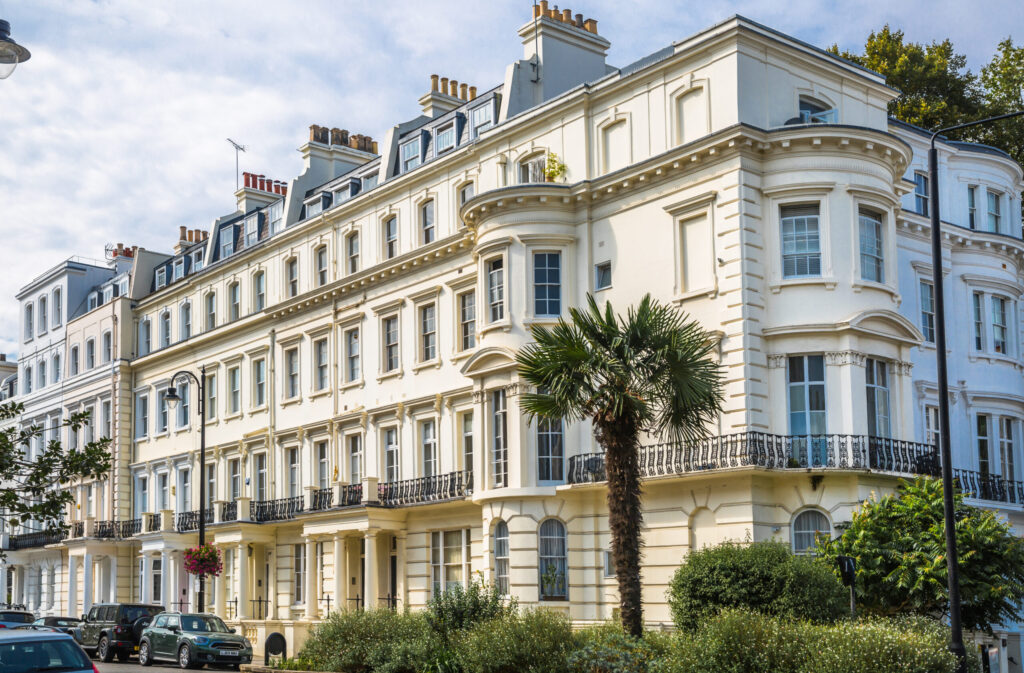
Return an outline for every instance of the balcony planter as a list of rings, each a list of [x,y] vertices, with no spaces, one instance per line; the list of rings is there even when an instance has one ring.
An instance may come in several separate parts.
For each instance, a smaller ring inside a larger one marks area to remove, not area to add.
[[[188,549],[184,553],[184,566],[187,573],[199,576],[219,576],[223,569],[219,550],[210,544],[205,544]]]

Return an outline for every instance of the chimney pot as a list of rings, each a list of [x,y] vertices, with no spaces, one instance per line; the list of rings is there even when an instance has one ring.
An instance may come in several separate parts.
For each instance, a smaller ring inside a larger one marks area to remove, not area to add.
[[[554,5],[552,9],[549,10],[548,17],[557,20],[559,13],[558,6]]]
[[[571,9],[563,9],[561,20],[566,23],[572,23],[572,14]]]
[[[374,154],[378,154],[378,143],[375,141],[371,141],[372,153]]]
[[[460,85],[460,89],[459,98],[462,100],[467,100],[467,96],[468,86],[465,82]]]
[[[117,243],[116,252],[117,255],[119,256],[123,254],[124,248],[123,243]]]
[[[187,233],[186,235],[187,226],[181,225],[179,229],[179,241],[183,241],[186,240]]]
[[[194,230],[190,229],[186,231],[186,239],[189,243],[194,242]]]
[[[458,86],[459,84],[457,80],[452,79],[450,82],[450,88],[449,95],[453,97],[457,97],[458,91]]]
[[[439,77],[437,74],[433,74],[430,76],[431,84],[431,92],[438,92],[438,83]]]
[[[440,77],[440,90],[442,94],[447,94],[448,90],[449,80],[447,77]]]
[[[131,246],[129,257],[134,257],[138,247],[133,245],[134,246]]]
[[[473,100],[476,98],[477,94],[477,87],[475,86],[471,86],[469,87],[468,96],[469,94],[468,100]]]
[[[285,196],[287,195],[288,189],[286,185],[282,185],[282,189],[281,194]]]
[[[533,18],[538,18],[540,15],[540,8],[538,5],[534,4],[532,9],[533,13]]]
[[[589,18],[584,21],[584,29],[594,34],[597,34],[597,21]]]
[[[540,16],[548,16],[548,0],[540,0],[539,5],[539,12]]]
[[[266,180],[264,175],[260,175],[258,179],[259,189],[261,191],[267,191],[266,184]]]
[[[582,29],[583,27],[584,21],[582,13],[576,13],[575,18],[574,25],[578,28]]]

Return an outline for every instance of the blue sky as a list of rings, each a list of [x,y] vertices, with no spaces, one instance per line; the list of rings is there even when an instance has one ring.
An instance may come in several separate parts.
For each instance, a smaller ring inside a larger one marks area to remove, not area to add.
[[[486,89],[501,82],[506,65],[522,55],[516,29],[530,18],[531,0],[447,3],[433,0],[379,0],[375,3],[303,0],[0,0],[0,17],[12,23],[12,36],[31,50],[33,57],[0,86],[0,269],[0,352],[17,352],[17,287],[71,254],[100,258],[106,242],[120,242],[169,252],[182,225],[207,228],[214,218],[234,209],[234,152],[225,139],[230,136],[251,148],[241,156],[241,168],[287,181],[302,168],[297,148],[307,137],[312,122],[382,138],[387,127],[418,115],[417,98],[427,90],[432,72]],[[912,41],[951,38],[975,71],[992,56],[997,42],[1008,35],[1024,41],[1024,13],[1018,0],[865,1],[851,4],[820,1],[658,2],[651,0],[578,0],[571,9],[598,20],[598,31],[612,42],[608,62],[620,66],[738,13],[816,45],[860,48],[868,32],[887,23],[904,30]]]

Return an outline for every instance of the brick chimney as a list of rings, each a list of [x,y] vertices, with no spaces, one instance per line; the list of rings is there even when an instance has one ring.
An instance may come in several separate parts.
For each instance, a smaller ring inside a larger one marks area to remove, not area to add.
[[[250,172],[243,172],[243,187],[235,194],[238,202],[238,208],[240,212],[246,213],[256,208],[262,207],[285,196],[288,188],[284,182],[268,178],[264,175]],[[331,132],[324,127],[317,126],[317,137],[329,138]],[[313,131],[311,126],[311,138],[313,135]],[[339,131],[335,129],[331,131]]]
[[[435,118],[458,107],[468,100],[472,100],[476,95],[476,87],[470,87],[465,83],[460,84],[457,80],[432,74],[430,78],[430,91],[418,100],[424,115]]]

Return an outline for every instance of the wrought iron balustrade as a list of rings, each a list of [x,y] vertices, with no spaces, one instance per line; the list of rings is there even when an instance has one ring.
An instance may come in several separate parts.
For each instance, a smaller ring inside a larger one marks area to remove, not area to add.
[[[128,538],[136,535],[141,532],[142,524],[141,518],[137,518],[118,522],[118,537],[123,538]]]
[[[864,435],[813,435],[807,436],[773,435],[757,431],[712,437],[695,442],[663,443],[641,447],[638,458],[642,477],[689,473],[718,469],[749,466],[776,469],[830,468],[875,470],[894,473],[938,475],[938,457],[935,447],[926,444]],[[571,484],[600,482],[606,479],[604,453],[591,453],[569,457],[567,481]]]
[[[304,500],[302,496],[262,501],[254,501],[250,503],[250,517],[252,521],[261,522],[285,520],[293,518],[304,511]]]
[[[433,476],[378,484],[378,500],[380,504],[387,506],[405,505],[458,499],[472,493],[472,471],[458,471]]]
[[[145,515],[146,523],[146,532],[158,532],[161,528],[161,515],[158,513],[150,513]]]
[[[8,547],[9,550],[15,550],[35,548],[58,543],[65,539],[67,535],[67,531],[37,531],[33,532],[14,535],[9,536]]]
[[[70,530],[70,538],[80,538],[84,537],[85,531],[85,521],[75,521],[71,523]]]
[[[355,506],[361,504],[363,491],[361,482],[353,484],[341,484],[339,490],[339,499],[338,506]]]
[[[175,529],[180,533],[197,531],[199,527],[199,522],[200,510],[191,510],[193,511],[180,512],[176,514],[175,523]],[[212,508],[205,509],[205,523],[209,524],[213,522],[213,512]]]
[[[334,494],[333,488],[328,487],[311,491],[310,496],[310,511],[320,511],[328,509],[332,507]]]
[[[965,497],[1017,505],[1024,504],[1024,482],[1008,479],[1002,476],[970,470],[960,469],[953,469],[953,477]]]
[[[112,520],[107,520],[103,521],[96,521],[94,524],[93,537],[106,539],[111,538],[116,538],[118,530],[117,522]]]
[[[237,521],[238,517],[238,505],[237,501],[222,503],[221,510],[221,522]]]

